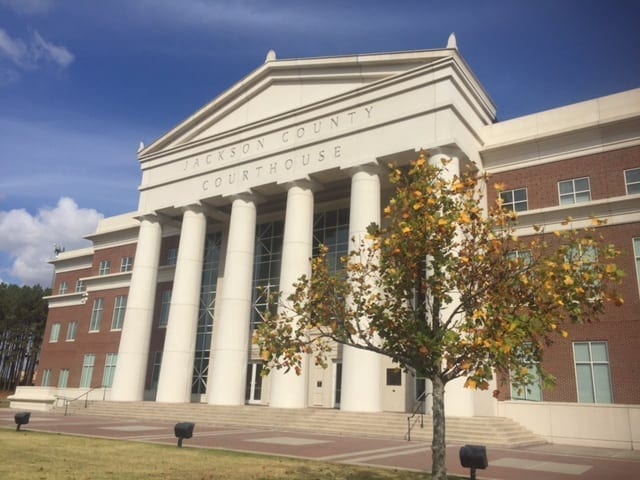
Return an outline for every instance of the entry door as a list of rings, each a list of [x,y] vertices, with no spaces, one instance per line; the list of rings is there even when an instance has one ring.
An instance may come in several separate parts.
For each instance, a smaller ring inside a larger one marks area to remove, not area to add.
[[[334,365],[334,408],[339,408],[341,400],[341,393],[342,371],[342,363],[335,362]]]
[[[261,403],[262,379],[261,373],[263,366],[261,363],[251,363],[247,366],[246,389],[245,399],[248,404],[257,404]]]

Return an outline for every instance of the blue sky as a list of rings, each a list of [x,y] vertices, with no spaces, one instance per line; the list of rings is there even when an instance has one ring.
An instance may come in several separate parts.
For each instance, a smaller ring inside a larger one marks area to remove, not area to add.
[[[92,231],[101,217],[136,210],[140,175],[135,152],[140,141],[148,144],[261,65],[270,48],[281,58],[289,58],[437,48],[445,47],[449,34],[455,31],[459,50],[497,105],[499,119],[503,120],[640,86],[640,2],[636,0],[554,0],[382,1],[228,0],[0,0],[0,281],[19,284],[50,283],[51,269],[45,260],[52,257],[54,242],[73,248],[83,246],[81,236]]]

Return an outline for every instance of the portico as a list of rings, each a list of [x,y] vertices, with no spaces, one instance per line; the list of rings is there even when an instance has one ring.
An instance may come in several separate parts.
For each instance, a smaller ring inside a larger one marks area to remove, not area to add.
[[[301,60],[276,60],[270,55],[263,66],[138,154],[143,174],[139,202],[140,232],[111,398],[117,400],[142,400],[151,394],[157,402],[182,403],[200,399],[214,405],[239,405],[252,401],[290,409],[316,405],[354,411],[406,410],[415,390],[411,376],[404,373],[401,384],[390,383],[384,371],[394,367],[390,360],[358,349],[335,347],[332,369],[322,370],[307,364],[301,375],[277,371],[261,379],[259,353],[250,341],[262,307],[257,292],[258,286],[281,291],[285,300],[297,278],[310,272],[309,260],[319,243],[327,243],[337,259],[360,240],[370,222],[380,222],[381,201],[385,196],[386,165],[390,160],[402,164],[414,157],[420,148],[441,149],[463,163],[476,160],[481,128],[494,120],[494,107],[454,47],[442,50]],[[159,365],[154,365],[157,387],[149,388],[150,333],[157,296],[155,292],[163,233],[166,223],[179,225],[179,238],[165,336]],[[215,285],[215,302],[204,301],[203,269],[207,236],[215,231],[220,236],[223,254],[209,285]],[[208,315],[213,320],[211,336],[199,336],[199,324]],[[206,392],[194,388],[194,370],[206,380]],[[194,368],[194,358],[208,355],[209,362]]]

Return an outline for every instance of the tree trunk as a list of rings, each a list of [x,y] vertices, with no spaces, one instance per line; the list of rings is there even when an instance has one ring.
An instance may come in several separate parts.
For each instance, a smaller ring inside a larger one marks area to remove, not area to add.
[[[445,392],[444,389],[445,385],[440,376],[436,374],[431,378],[433,387],[433,401],[432,418],[433,424],[432,447],[432,480],[447,480],[446,465],[446,449],[445,426],[444,397]]]

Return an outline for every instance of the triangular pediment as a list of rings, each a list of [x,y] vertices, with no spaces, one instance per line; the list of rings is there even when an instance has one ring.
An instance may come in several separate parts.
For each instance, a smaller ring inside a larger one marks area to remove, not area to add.
[[[457,54],[454,48],[447,49],[337,57],[285,60],[268,59],[263,65],[169,132],[139,153],[141,159],[190,144],[197,143],[266,122],[271,119],[298,112],[328,100],[351,94],[370,85]]]

